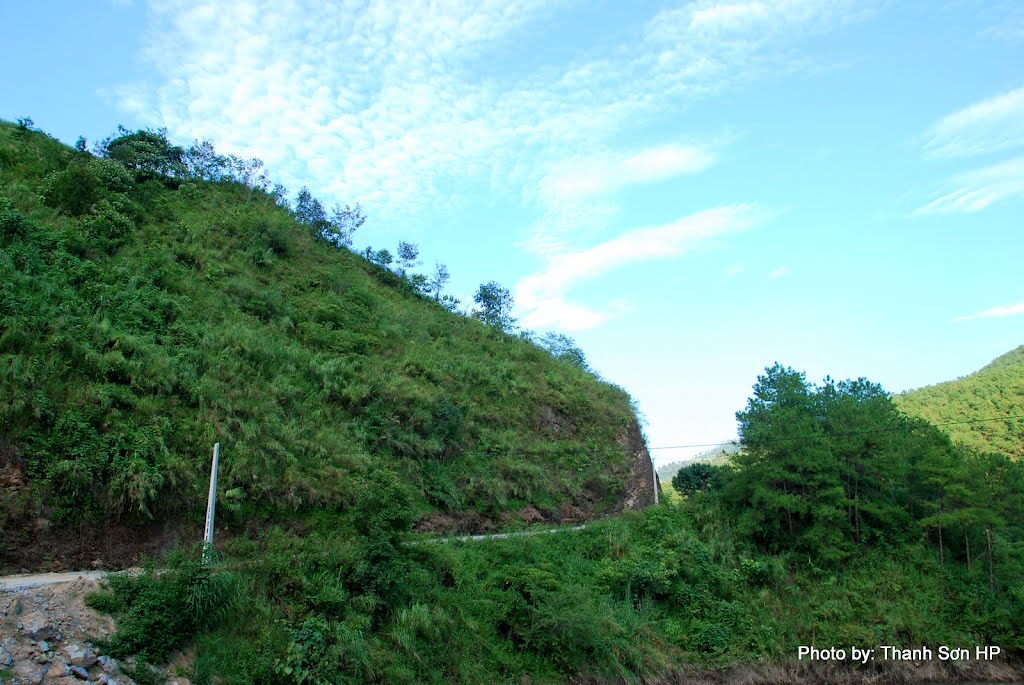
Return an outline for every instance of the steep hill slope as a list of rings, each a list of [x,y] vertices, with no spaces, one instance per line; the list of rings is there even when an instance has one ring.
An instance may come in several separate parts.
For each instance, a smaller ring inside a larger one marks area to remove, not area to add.
[[[413,281],[325,240],[251,179],[231,176],[208,182],[152,158],[151,139],[122,144],[119,162],[72,149],[41,133],[1,123],[0,139],[0,529],[20,532],[22,541],[45,539],[48,531],[75,525],[138,525],[202,517],[211,445],[221,443],[221,522],[233,527],[264,518],[346,515],[361,489],[383,472],[409,492],[420,523],[435,528],[482,529],[515,519],[587,518],[642,500],[629,491],[640,461],[648,459],[625,391],[553,356],[530,341],[449,311],[417,290]],[[15,559],[21,546],[7,537],[0,554]]]
[[[978,371],[963,378],[903,393],[894,397],[897,406],[906,413],[923,418],[938,426],[952,438],[954,442],[979,451],[993,451],[1009,455],[1016,459],[1024,458],[1024,417],[1024,389],[1024,345],[999,357]],[[1005,421],[978,421],[995,417],[1007,417]]]

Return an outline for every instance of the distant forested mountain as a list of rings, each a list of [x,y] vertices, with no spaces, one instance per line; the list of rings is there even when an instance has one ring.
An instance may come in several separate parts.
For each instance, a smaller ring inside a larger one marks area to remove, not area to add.
[[[702,463],[716,465],[726,464],[730,456],[738,452],[740,447],[734,442],[728,442],[702,452],[690,459],[673,462],[662,466],[657,469],[658,477],[664,482],[670,481],[680,469],[695,463]]]
[[[955,443],[980,451],[995,451],[1019,459],[1024,455],[1024,413],[1024,346],[1020,346],[996,359],[977,372],[962,378],[907,392],[894,397],[895,404],[905,413],[923,418],[947,433]],[[998,417],[1005,420],[984,420]]]
[[[704,451],[690,459],[675,461],[657,468],[658,475],[663,483],[670,482],[681,469],[696,463],[702,463],[716,465],[721,465],[726,463],[731,455],[739,451],[737,443],[729,442]]]

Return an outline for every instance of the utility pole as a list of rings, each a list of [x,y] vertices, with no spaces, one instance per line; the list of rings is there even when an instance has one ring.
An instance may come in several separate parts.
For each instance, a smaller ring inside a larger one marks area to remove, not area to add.
[[[215,505],[219,456],[219,443],[215,443],[213,452],[206,518],[204,534],[203,553],[203,561],[208,564],[212,561]]]
[[[652,474],[654,494],[654,504],[659,505],[659,500],[660,480],[653,459],[649,455],[648,457],[650,462]]]

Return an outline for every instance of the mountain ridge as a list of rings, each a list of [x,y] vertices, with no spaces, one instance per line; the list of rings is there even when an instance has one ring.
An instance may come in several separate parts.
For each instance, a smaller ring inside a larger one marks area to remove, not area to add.
[[[1024,344],[1001,355],[978,370],[961,378],[904,392],[893,396],[894,403],[905,413],[923,418],[936,425],[958,444],[974,450],[1002,452],[1016,459],[1024,458],[1024,416]]]

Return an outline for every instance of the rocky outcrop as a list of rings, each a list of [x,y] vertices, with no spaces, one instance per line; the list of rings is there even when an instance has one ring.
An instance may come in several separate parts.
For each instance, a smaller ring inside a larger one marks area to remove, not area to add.
[[[629,459],[630,476],[620,501],[619,510],[633,510],[642,509],[657,503],[658,497],[658,485],[657,478],[653,464],[638,423],[634,417],[620,441],[627,451]]]
[[[416,532],[448,534],[489,534],[507,526],[519,524],[579,524],[628,510],[639,510],[658,503],[658,480],[637,419],[633,417],[617,441],[624,450],[627,457],[611,467],[612,479],[593,477],[586,480],[571,501],[565,501],[557,508],[547,508],[528,505],[516,510],[510,510],[493,517],[471,510],[464,512],[433,512],[420,519],[414,528]],[[551,407],[541,407],[535,426],[553,440],[574,435],[578,428],[571,417]],[[620,490],[609,488],[610,482],[624,483]],[[615,501],[609,507],[609,500]]]

